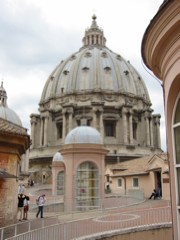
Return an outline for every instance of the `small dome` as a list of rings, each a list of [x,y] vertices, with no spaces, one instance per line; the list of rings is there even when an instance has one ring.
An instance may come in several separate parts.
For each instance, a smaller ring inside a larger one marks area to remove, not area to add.
[[[87,126],[79,126],[69,132],[65,139],[65,144],[81,144],[85,143],[98,144],[102,144],[101,136],[99,132],[94,128]]]
[[[53,161],[63,161],[63,157],[60,152],[56,152],[53,157]]]
[[[17,114],[15,112],[9,108],[8,109],[7,100],[7,95],[5,90],[3,86],[3,82],[2,81],[0,88],[0,118],[1,118],[8,121],[20,126],[22,126],[22,122],[21,121]]]

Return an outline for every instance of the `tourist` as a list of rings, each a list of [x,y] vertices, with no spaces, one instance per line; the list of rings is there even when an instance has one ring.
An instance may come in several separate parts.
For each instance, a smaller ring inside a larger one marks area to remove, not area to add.
[[[22,194],[21,193],[23,194],[25,191],[25,185],[23,184],[19,184],[18,189],[18,194]]]
[[[18,209],[17,216],[19,213],[19,221],[22,221],[23,209],[24,205],[24,201],[26,197],[24,194],[20,193],[19,195],[18,193]]]
[[[150,200],[153,196],[155,201],[156,198],[158,198],[158,194],[156,190],[157,189],[154,189],[150,197],[149,198]]]
[[[39,213],[40,215],[40,217],[43,218],[43,211],[44,205],[46,201],[45,194],[44,194],[40,196],[39,196],[37,200],[36,201],[36,202],[38,206],[38,211],[36,215],[36,218],[38,218]]]

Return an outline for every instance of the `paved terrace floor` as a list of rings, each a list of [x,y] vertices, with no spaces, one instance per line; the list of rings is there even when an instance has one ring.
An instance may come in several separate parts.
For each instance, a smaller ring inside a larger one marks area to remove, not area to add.
[[[120,204],[117,208],[117,203],[119,200],[118,198],[114,198],[116,200],[113,200],[113,198],[114,197],[110,198],[109,199],[110,204],[106,206],[101,210],[99,210],[95,211],[95,210],[83,212],[62,213],[58,214],[57,212],[53,211],[44,212],[44,216],[45,218],[50,217],[57,215],[59,220],[70,220],[88,217],[100,216],[109,213],[126,212],[131,212],[139,210],[140,211],[147,209],[153,209],[165,207],[170,207],[170,201],[161,199],[156,200],[152,199],[148,199],[135,201],[130,202],[129,199],[130,198],[125,199],[123,204]],[[46,194],[46,206],[58,202],[63,202],[63,201],[62,197],[58,196],[52,196],[51,187],[51,185],[37,185],[33,187],[31,187],[26,189],[26,195],[27,193],[30,197],[30,210],[28,214],[28,219],[31,220],[36,218],[36,213],[37,209],[36,202],[37,197],[41,194]],[[124,206],[127,204],[129,206]],[[113,201],[115,201],[114,205]],[[125,201],[129,201],[128,203]]]

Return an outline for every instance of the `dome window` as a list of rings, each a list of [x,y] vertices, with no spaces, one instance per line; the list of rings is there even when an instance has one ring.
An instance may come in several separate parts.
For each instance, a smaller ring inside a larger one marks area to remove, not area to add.
[[[88,67],[84,67],[81,69],[85,72],[86,72],[90,69]]]
[[[119,60],[123,60],[122,59],[121,55],[117,55],[117,59]]]
[[[92,56],[90,52],[87,52],[85,55],[85,57],[91,57]]]
[[[130,72],[126,70],[124,71],[125,75],[128,75],[129,73]]]
[[[73,55],[71,56],[71,60],[73,60],[77,58],[75,57],[77,56]]]
[[[63,74],[64,72],[64,75],[66,75],[70,72],[66,70],[64,70]]]
[[[106,52],[102,52],[102,55],[101,55],[103,58],[107,58],[107,53]]]
[[[111,68],[107,66],[104,68],[104,69],[106,73],[109,73],[111,70]]]

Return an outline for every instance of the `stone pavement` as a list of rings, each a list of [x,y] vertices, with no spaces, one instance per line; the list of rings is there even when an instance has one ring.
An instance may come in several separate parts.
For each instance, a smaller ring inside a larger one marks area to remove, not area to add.
[[[93,210],[84,212],[80,212],[64,213],[63,210],[55,209],[49,207],[47,206],[52,205],[58,202],[63,202],[63,201],[62,197],[58,196],[52,196],[51,185],[36,185],[32,187],[26,188],[26,192],[30,197],[30,209],[28,215],[29,220],[35,219],[36,217],[37,206],[36,205],[36,198],[41,194],[46,194],[46,199],[47,199],[45,207],[44,216],[46,218],[50,217],[54,217],[61,220],[62,221],[67,221],[84,218],[88,218],[103,215],[111,212],[113,213],[119,211],[129,211],[147,209],[152,208],[156,208],[170,206],[170,201],[164,200],[149,200],[149,199],[142,201],[139,202],[139,204],[135,203],[131,205],[127,206],[122,205],[122,206],[117,207],[113,207],[106,209]],[[113,203],[113,198],[112,200],[112,206],[116,206]],[[47,207],[49,209],[46,211]]]

